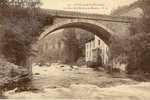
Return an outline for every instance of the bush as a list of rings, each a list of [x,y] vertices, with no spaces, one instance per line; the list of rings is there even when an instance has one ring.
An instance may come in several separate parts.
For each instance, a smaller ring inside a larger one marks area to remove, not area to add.
[[[86,65],[85,57],[80,57],[77,61],[77,63],[76,61],[77,66],[81,66]]]

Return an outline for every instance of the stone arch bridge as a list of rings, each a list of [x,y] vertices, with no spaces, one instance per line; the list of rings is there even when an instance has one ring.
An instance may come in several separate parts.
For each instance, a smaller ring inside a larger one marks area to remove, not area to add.
[[[135,18],[123,17],[119,17],[106,15],[94,14],[88,14],[76,12],[52,10],[45,10],[45,14],[46,12],[48,14],[50,19],[53,19],[49,21],[48,21],[51,25],[46,29],[45,29],[43,33],[41,33],[40,37],[38,42],[42,41],[51,33],[57,30],[65,28],[79,28],[87,30],[101,38],[105,43],[109,45],[111,42],[110,38],[114,36],[116,36],[122,38],[128,37],[130,36],[130,32],[129,28],[130,28],[132,22],[136,20]],[[30,65],[29,70],[32,74],[32,68]]]
[[[119,17],[106,15],[94,14],[88,14],[76,12],[65,11],[49,10],[44,11],[52,18],[51,24],[41,35],[39,39],[39,40],[43,40],[46,36],[55,31],[64,28],[79,28],[84,29],[91,32],[101,38],[105,43],[110,44],[111,41],[110,40],[111,37],[116,36],[122,38],[124,38],[130,36],[130,32],[129,27],[130,29],[131,23],[135,20],[134,18],[124,17]]]

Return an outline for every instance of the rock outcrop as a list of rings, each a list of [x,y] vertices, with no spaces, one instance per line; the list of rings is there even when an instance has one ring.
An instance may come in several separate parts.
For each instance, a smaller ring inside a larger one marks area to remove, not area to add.
[[[5,88],[11,88],[17,83],[26,79],[27,79],[31,78],[29,77],[29,73],[28,69],[21,67],[23,66],[18,66],[12,63],[5,61],[7,60],[0,59],[0,91]]]

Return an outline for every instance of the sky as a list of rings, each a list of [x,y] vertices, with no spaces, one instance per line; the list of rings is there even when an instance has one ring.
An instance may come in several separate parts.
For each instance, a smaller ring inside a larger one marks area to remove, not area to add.
[[[42,2],[42,8],[49,9],[63,10],[70,11],[77,11],[86,13],[90,13],[105,14],[110,14],[111,11],[119,7],[120,6],[128,5],[138,0],[41,0]]]

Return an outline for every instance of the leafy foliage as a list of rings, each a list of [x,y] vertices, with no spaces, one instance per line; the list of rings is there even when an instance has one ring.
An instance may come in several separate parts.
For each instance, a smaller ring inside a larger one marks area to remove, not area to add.
[[[130,74],[133,70],[140,70],[144,72],[150,72],[150,67],[149,69],[150,63],[149,61],[150,57],[150,27],[149,29],[150,23],[150,6],[149,8],[150,1],[148,0],[142,0],[142,6],[144,13],[143,19],[142,17],[141,19],[134,23],[133,24],[131,28],[131,33],[132,31],[133,35],[130,39],[131,43],[130,46],[131,44],[131,49],[128,54],[129,56],[129,66],[127,67]]]
[[[27,60],[31,54],[32,51],[31,48],[32,43],[35,42],[40,33],[41,29],[45,23],[45,20],[42,20],[46,17],[41,13],[39,13],[40,8],[34,9],[25,8],[23,7],[13,6],[13,8],[11,4],[8,5],[10,6],[6,9],[1,9],[0,23],[2,27],[1,28],[0,42],[1,41],[0,47],[1,55],[2,55],[10,62],[14,63],[18,65],[24,66],[26,67]]]
[[[141,6],[144,12],[144,14],[142,18],[133,22],[130,29],[131,33],[131,37],[127,38],[129,39],[124,39],[118,42],[118,38],[116,42],[114,40],[112,46],[113,47],[114,47],[112,51],[114,51],[113,53],[117,55],[115,56],[119,56],[121,54],[126,54],[126,55],[128,59],[128,64],[127,69],[128,73],[133,73],[137,71],[141,71],[145,73],[150,73],[150,61],[149,63],[150,55],[150,27],[149,29],[150,23],[150,6],[149,8],[150,1],[148,0],[141,0]],[[118,48],[119,46],[119,50],[115,50]]]
[[[140,70],[146,72],[150,72],[150,67],[149,69],[150,63],[149,61],[150,57],[150,34],[148,33],[141,33],[134,35],[130,40],[131,42],[130,47],[131,45],[131,49],[132,50],[128,51],[129,61],[128,59],[129,63],[129,64],[127,68],[128,68],[129,73],[135,70],[135,71]]]

